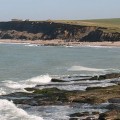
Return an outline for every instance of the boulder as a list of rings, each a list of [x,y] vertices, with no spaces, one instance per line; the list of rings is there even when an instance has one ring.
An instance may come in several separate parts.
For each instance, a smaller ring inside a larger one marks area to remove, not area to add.
[[[118,110],[114,110],[112,111],[108,111],[104,113],[101,113],[99,116],[99,120],[120,120],[120,111]]]
[[[53,78],[52,77],[51,82],[68,82],[63,80]]]
[[[116,98],[112,98],[107,101],[110,103],[119,103],[120,105],[120,97]]]
[[[76,113],[70,114],[70,117],[79,117],[88,116],[89,114],[89,112],[85,112],[79,113],[80,112]]]
[[[119,78],[120,77],[120,73],[110,73],[108,74],[96,76],[94,76],[88,80],[103,80],[108,79]]]

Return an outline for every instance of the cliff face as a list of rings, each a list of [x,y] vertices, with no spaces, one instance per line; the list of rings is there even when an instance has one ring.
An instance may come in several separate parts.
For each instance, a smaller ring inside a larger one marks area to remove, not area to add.
[[[106,29],[108,28],[103,28],[91,26],[86,26],[74,25],[58,23],[50,22],[39,22],[25,21],[17,22],[19,21],[14,22],[10,21],[12,22],[0,22],[0,39],[17,39],[32,40],[36,40],[40,39],[44,40],[49,39],[62,39],[68,41],[120,41],[120,33],[106,33],[101,29]]]

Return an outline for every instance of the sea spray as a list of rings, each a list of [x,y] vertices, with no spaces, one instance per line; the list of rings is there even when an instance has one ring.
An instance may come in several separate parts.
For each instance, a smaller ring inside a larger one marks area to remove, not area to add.
[[[106,70],[107,69],[102,69],[92,68],[81,66],[72,66],[72,67],[67,70],[70,71],[85,71],[98,72],[102,72]]]
[[[44,120],[42,118],[34,115],[30,115],[25,111],[23,109],[19,108],[11,101],[6,100],[4,99],[0,99],[0,119],[3,120],[11,120],[9,119],[14,120]]]
[[[22,80],[17,82],[9,80],[7,80],[0,82],[0,87],[1,87],[0,91],[0,95],[7,94],[15,92],[27,92],[24,88],[30,87],[28,88],[30,88],[34,87],[39,84],[46,84],[52,81],[51,80],[52,78],[48,75],[40,75],[42,76],[37,76],[26,80]]]
[[[44,83],[42,84],[49,83],[50,82],[52,78],[48,75],[43,75],[35,77],[34,77],[30,79],[26,80],[29,82],[34,83]]]

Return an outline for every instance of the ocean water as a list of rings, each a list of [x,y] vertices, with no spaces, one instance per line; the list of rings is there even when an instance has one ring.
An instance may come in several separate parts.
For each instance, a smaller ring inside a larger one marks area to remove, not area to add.
[[[59,47],[45,46],[40,46],[29,44],[5,44],[1,43],[0,46],[0,95],[6,94],[19,91],[27,92],[23,89],[26,87],[33,87],[39,84],[50,84],[52,78],[72,76],[84,76],[88,75],[88,76],[107,73],[112,72],[120,72],[120,48],[116,47],[102,47],[98,46],[94,47],[92,46],[76,47],[71,46],[69,47],[63,46]],[[41,120],[43,119],[48,120],[62,120],[60,119],[68,120],[68,111],[72,113],[74,111],[79,111],[79,109],[69,106],[58,106],[30,107],[31,106],[26,107],[21,105],[17,106],[11,101],[0,99],[0,119],[3,120]],[[91,81],[80,81],[79,85],[72,85],[72,81],[70,85],[59,85],[59,89],[74,90],[85,90],[89,86],[103,86],[113,85],[113,83],[109,83],[107,80],[103,82],[94,81],[90,82]],[[88,109],[88,105],[83,105],[83,110]],[[63,118],[60,117],[63,116]],[[60,83],[55,83],[58,84]],[[51,86],[52,87],[55,85]]]

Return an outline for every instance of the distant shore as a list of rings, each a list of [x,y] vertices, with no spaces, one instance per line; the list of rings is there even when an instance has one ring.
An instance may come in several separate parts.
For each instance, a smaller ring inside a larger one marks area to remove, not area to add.
[[[4,39],[0,39],[0,43],[19,43],[34,44],[46,46],[107,46],[120,47],[120,41],[114,42],[110,42],[106,41],[102,42],[66,42],[62,40],[54,39],[56,40],[33,40],[35,41],[29,40],[18,40]]]

